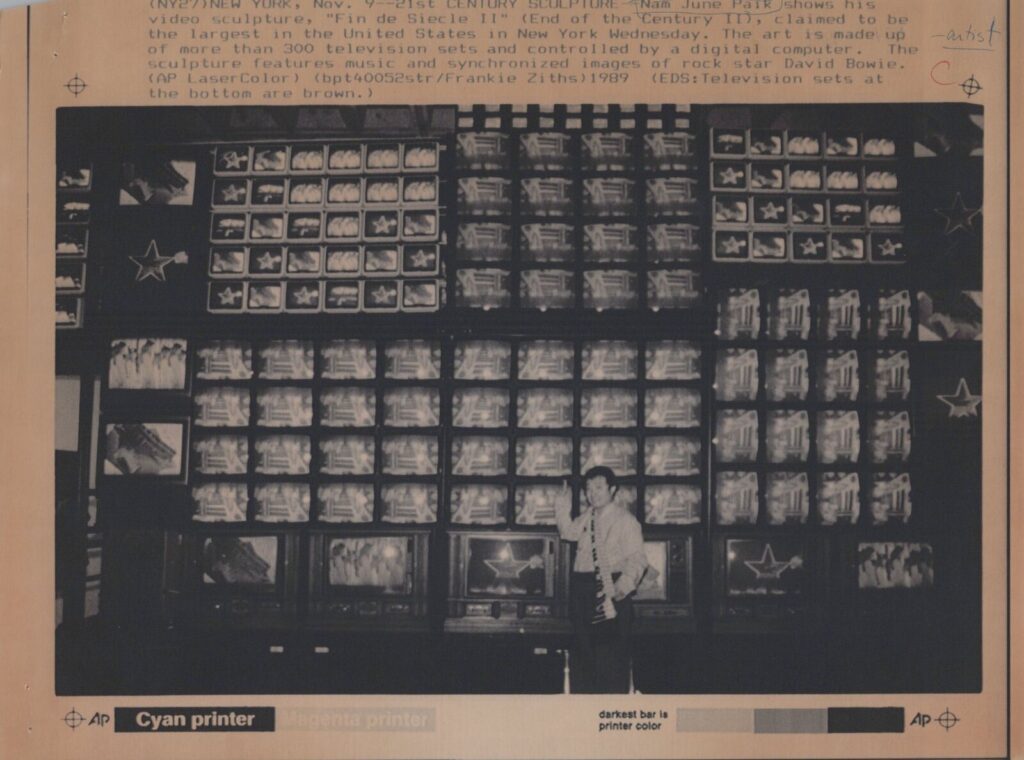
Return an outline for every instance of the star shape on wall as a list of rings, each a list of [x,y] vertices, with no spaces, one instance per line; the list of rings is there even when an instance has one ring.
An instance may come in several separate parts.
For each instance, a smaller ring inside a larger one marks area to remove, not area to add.
[[[484,560],[484,563],[495,573],[496,579],[504,579],[515,580],[519,578],[522,572],[531,562],[524,560],[517,560],[513,558],[510,544],[506,544],[500,553],[501,558],[497,559]]]
[[[270,251],[266,251],[263,255],[257,258],[257,262],[261,270],[271,271],[276,270],[279,266],[281,258]]]
[[[978,409],[983,397],[971,393],[965,378],[960,378],[955,393],[951,394],[940,394],[936,397],[950,408],[948,418],[960,418],[972,416],[978,417]]]
[[[372,301],[376,304],[386,304],[393,298],[393,292],[389,289],[382,285],[372,291],[370,295]]]
[[[745,244],[747,242],[734,236],[731,236],[722,240],[720,248],[722,253],[728,255],[741,253],[741,249]]]
[[[249,157],[234,151],[229,151],[223,154],[224,169],[235,169],[240,170],[242,167],[242,163]]]
[[[757,561],[744,561],[745,565],[754,572],[757,579],[779,579],[785,570],[791,568],[799,568],[802,564],[802,560],[799,556],[795,556],[786,562],[777,562],[771,544],[766,544],[761,560]]]
[[[418,269],[424,269],[433,266],[433,254],[424,250],[417,250],[410,256],[410,260],[413,266]]]
[[[726,169],[721,171],[719,175],[720,184],[725,185],[737,185],[739,180],[743,177],[743,172],[735,170],[732,166]]]
[[[801,254],[807,256],[816,256],[818,252],[818,249],[824,246],[824,242],[808,238],[801,242]]]
[[[245,185],[230,185],[222,190],[222,200],[226,202],[236,202],[244,198],[246,190]]]
[[[304,286],[294,293],[294,300],[299,305],[307,306],[314,305],[318,299],[319,291],[310,287]]]
[[[887,257],[895,256],[903,246],[903,243],[895,242],[886,237],[885,241],[879,244],[878,248],[880,255]]]
[[[373,233],[379,235],[389,235],[393,227],[397,227],[397,220],[385,216],[374,219],[372,223],[373,229]]]
[[[785,211],[785,205],[777,205],[769,201],[761,210],[762,215],[765,220],[775,220],[779,219],[779,214]]]
[[[935,209],[935,212],[946,220],[944,234],[949,235],[959,230],[974,231],[974,220],[981,212],[981,208],[968,208],[964,202],[961,193],[957,192],[951,206],[946,209]]]
[[[135,278],[136,282],[143,281],[151,277],[156,280],[162,282],[166,281],[165,269],[168,264],[179,261],[180,253],[170,257],[160,255],[156,241],[151,240],[143,257],[132,256],[128,258],[138,267]]]
[[[220,301],[220,305],[227,306],[233,306],[236,300],[240,301],[243,296],[242,290],[226,289],[217,294]]]

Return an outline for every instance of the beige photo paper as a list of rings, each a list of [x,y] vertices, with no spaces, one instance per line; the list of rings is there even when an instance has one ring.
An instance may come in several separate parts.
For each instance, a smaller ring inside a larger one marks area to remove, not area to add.
[[[52,0],[0,9],[0,84],[5,110],[2,378],[3,697],[0,755],[22,758],[892,758],[1011,757],[1012,640],[1020,637],[1019,607],[1009,604],[1022,570],[1011,430],[1013,241],[1010,74],[1021,60],[1007,1],[894,0]]]

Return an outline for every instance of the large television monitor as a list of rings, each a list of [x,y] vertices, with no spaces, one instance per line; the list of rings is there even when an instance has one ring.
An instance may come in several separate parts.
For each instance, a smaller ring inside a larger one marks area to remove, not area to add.
[[[960,547],[937,536],[898,528],[871,535],[867,533],[845,537],[838,553],[838,578],[834,606],[840,615],[853,618],[872,617],[890,621],[899,616],[916,617],[923,610],[949,597],[946,582],[951,578],[966,584],[967,576]]]
[[[347,530],[339,528],[313,532],[310,537],[308,623],[317,628],[348,630],[425,630],[428,625],[428,560],[429,530],[395,530],[384,532],[366,529]]]
[[[273,530],[266,526],[235,526],[205,526],[185,532],[169,531],[165,534],[165,572],[164,591],[168,613],[173,623],[185,625],[243,627],[257,626],[266,627],[294,625],[297,611],[298,550],[299,536],[291,531]]]
[[[564,632],[569,629],[568,611],[569,553],[554,533],[490,531],[459,532],[449,531],[449,594],[446,630],[457,632]]]
[[[644,547],[648,562],[648,568],[639,585],[633,598],[634,626],[637,633],[668,633],[692,630],[694,617],[693,596],[693,538],[690,534],[677,533],[645,537]]]
[[[804,536],[791,533],[772,534],[738,534],[720,536],[714,546],[715,629],[734,629],[751,632],[805,626],[809,623],[808,614],[814,607],[817,562],[810,544]]]

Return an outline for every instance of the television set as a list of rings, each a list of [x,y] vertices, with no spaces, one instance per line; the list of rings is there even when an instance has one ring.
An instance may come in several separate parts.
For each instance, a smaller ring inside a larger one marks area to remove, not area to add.
[[[649,564],[633,598],[634,626],[637,633],[668,633],[692,630],[694,618],[693,597],[693,538],[688,534],[679,533],[645,537],[644,548]]]
[[[881,592],[922,591],[932,588],[935,584],[935,571],[934,550],[931,543],[923,541],[859,541],[856,550],[857,572],[857,589],[862,592]]]
[[[714,587],[715,594],[714,611],[716,629],[750,632],[789,628],[805,625],[814,606],[816,558],[807,539],[802,535],[790,533],[771,534],[726,534],[719,536],[713,547]]]
[[[273,530],[266,526],[233,526],[202,526],[186,532],[170,531],[165,533],[164,558],[164,598],[170,623],[183,626],[249,628],[254,627],[284,627],[293,625],[297,614],[299,535],[291,531]]]
[[[139,420],[105,421],[103,428],[103,459],[100,473],[108,479],[133,480],[144,478],[157,478],[172,482],[185,482],[187,472],[189,426],[185,419],[159,421]]]
[[[457,532],[449,531],[449,591],[446,630],[452,632],[561,633],[569,630],[568,611],[569,559],[568,544],[562,544],[555,533],[489,531]]]
[[[356,530],[326,529],[310,534],[308,624],[314,628],[333,630],[425,630],[428,625],[428,558],[429,532],[425,530],[398,530],[383,532],[366,529]]]
[[[115,338],[110,344],[106,387],[108,391],[187,391],[189,378],[188,365],[188,341],[182,338],[147,337]]]

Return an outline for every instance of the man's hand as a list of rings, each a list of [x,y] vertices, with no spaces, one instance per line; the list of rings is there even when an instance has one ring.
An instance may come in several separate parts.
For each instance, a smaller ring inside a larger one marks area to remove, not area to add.
[[[572,495],[567,481],[563,479],[562,488],[556,498],[555,508],[557,512],[563,512],[567,514],[571,512],[572,504]]]

